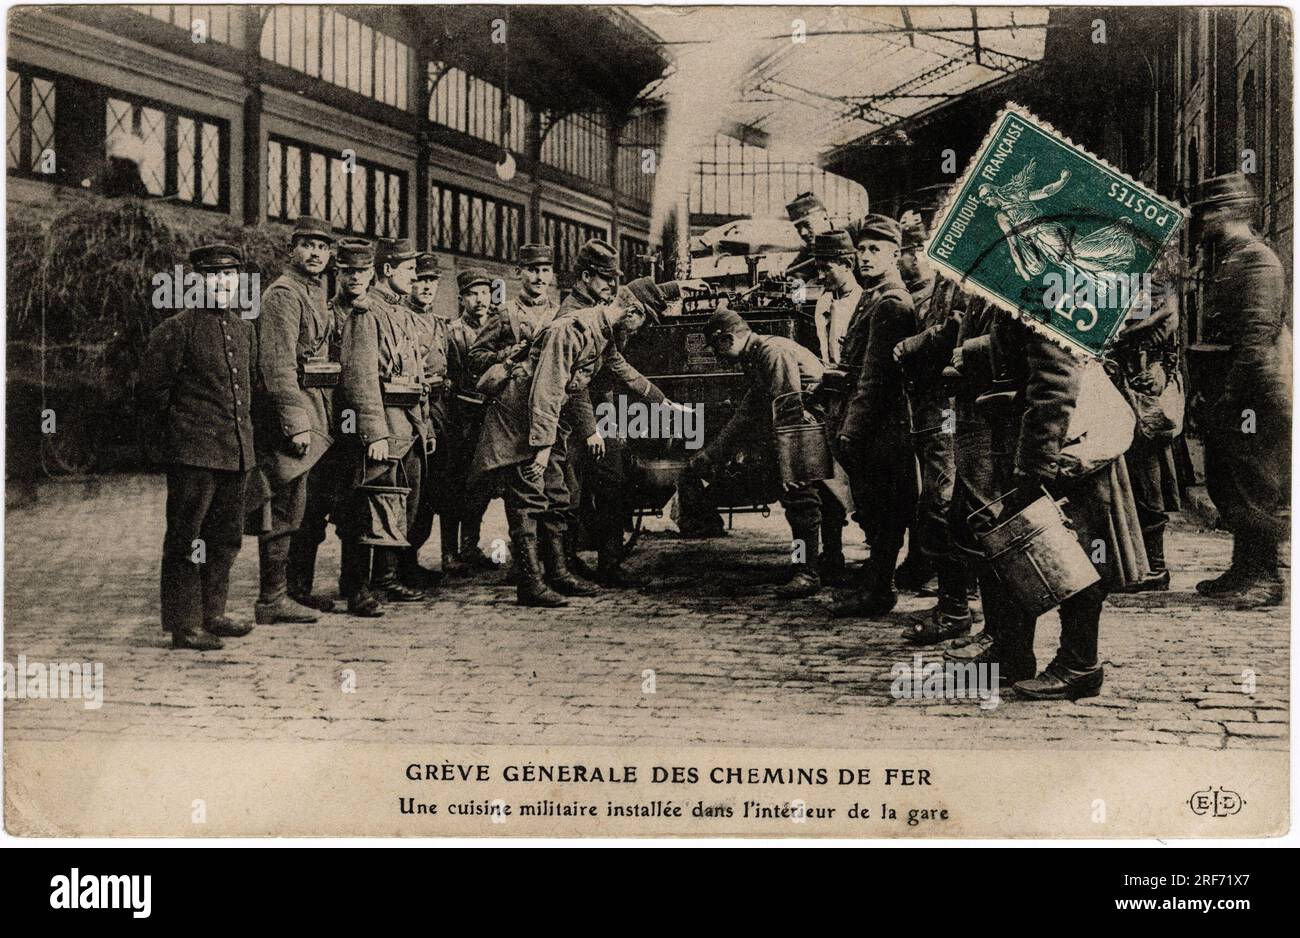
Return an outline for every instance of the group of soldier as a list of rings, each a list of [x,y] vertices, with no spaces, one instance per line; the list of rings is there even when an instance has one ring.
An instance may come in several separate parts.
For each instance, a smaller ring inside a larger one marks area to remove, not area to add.
[[[291,233],[288,266],[263,294],[255,317],[233,305],[243,257],[229,244],[207,244],[190,253],[191,266],[205,277],[215,303],[171,315],[151,335],[141,368],[140,397],[162,439],[167,470],[167,521],[161,576],[161,618],[175,648],[211,650],[252,630],[225,613],[229,574],[244,533],[258,536],[260,581],[255,623],[313,623],[336,602],[314,589],[318,551],[332,522],[341,542],[339,593],[352,616],[379,617],[385,604],[421,601],[446,577],[501,567],[480,545],[482,520],[494,496],[505,499],[519,603],[548,607],[634,582],[622,562],[620,451],[598,433],[587,385],[597,374],[661,404],[664,395],[625,361],[617,346],[681,294],[678,285],[639,278],[619,288],[618,253],[604,241],[592,239],[577,252],[573,288],[561,305],[553,300],[554,254],[546,244],[523,244],[516,259],[521,291],[501,304],[504,283],[476,267],[458,273],[459,315],[453,320],[433,310],[441,273],[436,256],[416,251],[409,240],[338,238],[326,221],[303,215]],[[574,525],[588,462],[605,464],[590,475],[600,541],[595,569],[580,559]],[[439,517],[442,568],[426,569],[418,558]],[[328,269],[336,287],[327,297]]]
[[[932,272],[924,255],[925,223],[921,211],[906,211],[899,220],[875,213],[837,230],[823,205],[809,192],[787,206],[805,245],[786,274],[821,282],[815,313],[820,356],[787,337],[754,334],[741,316],[723,308],[706,325],[706,339],[718,356],[738,363],[752,384],[734,419],[689,464],[687,473],[707,479],[743,441],[758,439],[773,447],[784,399],[803,403],[793,419],[826,426],[834,459],[834,478],[784,484],[781,498],[796,548],[789,580],[777,593],[790,598],[814,595],[826,581],[854,588],[831,607],[832,615],[880,620],[895,607],[898,587],[919,592],[936,580],[937,604],[909,621],[901,637],[916,645],[940,645],[949,660],[996,667],[998,678],[1027,700],[1075,699],[1098,694],[1104,678],[1098,650],[1100,614],[1108,593],[1169,590],[1164,538],[1170,512],[1179,510],[1180,486],[1173,437],[1137,420],[1131,447],[1088,466],[1070,449],[1075,418],[1096,404],[1082,395],[1085,363],[1041,331]],[[1194,198],[1193,238],[1212,261],[1206,305],[1230,348],[1225,378],[1203,410],[1207,489],[1234,541],[1232,566],[1223,575],[1196,584],[1198,593],[1238,609],[1280,605],[1279,545],[1286,536],[1285,504],[1290,456],[1290,343],[1280,262],[1250,223],[1256,208],[1248,180],[1232,173],[1206,181]],[[1040,670],[1033,649],[1038,616],[1027,611],[979,541],[980,529],[1011,518],[1045,496],[1059,501],[1098,578],[1059,603],[1060,637],[1055,657]],[[1166,389],[1185,392],[1173,255],[1164,256],[1146,293],[1104,357],[1105,375],[1119,388],[1164,402]],[[841,536],[849,508],[871,551],[859,571],[846,570]],[[934,186],[915,203],[934,212],[947,189]],[[973,635],[972,599],[979,597],[984,629]],[[908,558],[896,566],[905,541]]]
[[[499,568],[480,546],[481,521],[493,497],[504,499],[518,603],[546,608],[638,581],[621,563],[627,492],[623,441],[597,432],[592,399],[619,392],[680,409],[623,357],[622,348],[647,321],[656,322],[691,284],[640,278],[620,287],[618,253],[606,242],[591,239],[577,252],[571,291],[556,305],[552,248],[525,243],[516,258],[521,291],[502,304],[503,283],[476,267],[458,273],[459,318],[434,311],[439,261],[404,240],[337,238],[327,222],[302,216],[292,232],[289,265],[262,296],[259,315],[249,320],[228,301],[171,315],[150,336],[140,386],[166,439],[167,521],[161,576],[162,620],[176,648],[212,649],[252,628],[225,614],[229,572],[244,532],[258,536],[260,579],[255,622],[311,623],[335,604],[314,590],[317,551],[332,521],[342,544],[338,589],[351,615],[378,617],[386,604],[422,600],[447,576]],[[819,351],[780,336],[758,334],[723,302],[708,319],[703,336],[714,354],[744,371],[751,388],[727,426],[685,464],[684,481],[705,483],[741,446],[773,446],[780,428],[824,427],[834,470],[820,481],[786,480],[779,496],[797,548],[782,597],[809,597],[828,584],[852,586],[831,614],[879,620],[893,609],[900,588],[919,591],[936,579],[937,605],[909,622],[901,637],[917,646],[944,643],[948,658],[990,666],[1025,699],[1070,699],[1098,694],[1103,680],[1097,638],[1103,602],[1111,590],[1168,590],[1163,533],[1180,491],[1171,440],[1141,436],[1119,462],[1083,471],[1066,452],[1071,418],[1080,407],[1082,362],[1038,330],[931,272],[925,259],[923,213],[873,214],[837,229],[817,197],[805,193],[788,207],[805,245],[787,273],[822,285],[815,312]],[[1204,421],[1207,487],[1234,539],[1232,567],[1197,591],[1243,608],[1283,602],[1278,560],[1289,459],[1289,348],[1280,263],[1250,225],[1254,206],[1248,182],[1235,174],[1206,181],[1193,204],[1196,238],[1214,249],[1213,292],[1206,301],[1230,338],[1230,366]],[[981,551],[976,516],[1011,517],[1046,495],[1060,500],[1100,579],[1061,602],[1059,651],[1041,670],[1033,652],[1037,616],[1026,613]],[[1158,397],[1173,382],[1186,386],[1169,258],[1158,269],[1149,307],[1124,325],[1105,364],[1115,384]],[[214,243],[191,252],[192,266],[229,298],[242,261],[238,249]],[[591,506],[599,561],[593,570],[578,556],[577,521],[581,505]],[[842,534],[851,516],[871,551],[859,569],[846,565]],[[441,571],[419,563],[436,515],[440,521]],[[1113,560],[1132,550],[1136,539],[1146,560],[1136,572]],[[974,598],[979,598],[984,629],[972,635]],[[335,291],[326,297],[326,272],[332,263]],[[1128,508],[1141,530],[1116,520]]]

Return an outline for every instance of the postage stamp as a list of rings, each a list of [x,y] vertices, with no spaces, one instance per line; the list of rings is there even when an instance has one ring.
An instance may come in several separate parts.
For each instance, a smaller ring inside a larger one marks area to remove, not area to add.
[[[979,151],[936,218],[925,252],[931,261],[967,289],[1026,319],[1072,350],[1099,356],[1125,320],[1150,305],[1149,274],[1162,250],[1174,240],[1184,219],[1183,210],[1069,141],[1021,107],[1010,102],[996,118]]]

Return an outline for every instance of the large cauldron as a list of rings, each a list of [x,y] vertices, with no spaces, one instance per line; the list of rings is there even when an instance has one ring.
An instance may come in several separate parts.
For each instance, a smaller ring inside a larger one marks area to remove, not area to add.
[[[626,359],[664,391],[670,400],[703,407],[705,445],[722,430],[746,393],[749,384],[738,365],[719,360],[704,341],[704,325],[724,295],[688,301],[682,315],[666,317],[660,325],[644,327],[625,350]],[[760,439],[744,446],[730,467],[718,473],[710,488],[710,499],[719,509],[757,509],[776,501],[781,489],[772,440]],[[673,493],[678,475],[694,451],[684,449],[680,440],[667,447],[662,441],[629,439],[629,476],[636,508],[654,510],[663,508]],[[757,290],[745,297],[727,296],[729,307],[740,314],[756,333],[786,336],[816,351],[818,347],[812,302],[798,303],[782,290]]]

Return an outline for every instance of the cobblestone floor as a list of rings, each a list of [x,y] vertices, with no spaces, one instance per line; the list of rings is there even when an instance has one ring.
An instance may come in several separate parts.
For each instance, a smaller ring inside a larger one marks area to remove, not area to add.
[[[782,517],[740,516],[726,539],[687,542],[664,534],[643,537],[633,565],[658,577],[652,589],[604,594],[557,611],[522,610],[500,574],[458,583],[428,603],[393,607],[379,620],[330,615],[314,626],[266,626],[209,654],[171,652],[158,625],[157,573],[164,489],[159,476],[110,476],[96,481],[46,484],[6,514],[4,661],[96,661],[104,664],[105,704],[96,711],[69,700],[8,700],[5,730],[10,739],[60,739],[81,733],[180,738],[303,739],[573,744],[593,743],[945,748],[1141,748],[1153,745],[1270,749],[1287,748],[1288,611],[1232,612],[1205,602],[1191,588],[1196,581],[1227,566],[1228,537],[1179,523],[1170,534],[1171,593],[1113,599],[1102,620],[1106,683],[1101,697],[1078,703],[1032,703],[1005,698],[996,709],[982,710],[975,701],[893,700],[890,667],[912,662],[912,650],[897,636],[906,614],[932,605],[933,599],[907,595],[886,622],[829,620],[826,596],[782,606],[768,594],[780,571],[786,531]],[[256,577],[256,545],[247,538],[235,570],[231,612],[251,619]],[[1051,614],[1038,628],[1039,662],[1050,660],[1058,627]],[[332,539],[321,561],[322,583],[333,583],[338,549]],[[496,502],[484,538],[504,537],[504,520]],[[355,673],[355,692],[343,693],[344,670]],[[645,670],[654,671],[654,693],[643,693]],[[1254,675],[1254,693],[1242,687],[1248,671]]]

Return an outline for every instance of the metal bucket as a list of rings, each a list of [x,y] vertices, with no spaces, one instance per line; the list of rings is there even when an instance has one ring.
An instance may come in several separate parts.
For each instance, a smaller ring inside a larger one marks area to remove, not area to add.
[[[777,465],[781,481],[786,484],[800,484],[831,479],[834,474],[834,464],[824,423],[816,422],[775,428]]]
[[[1048,612],[1065,600],[1099,581],[1100,576],[1077,539],[1060,507],[1051,497],[1044,495],[1017,514],[1006,519],[986,533],[976,535],[984,555],[1011,596],[1026,613],[1036,617]],[[999,499],[970,514],[968,523],[997,503]]]

